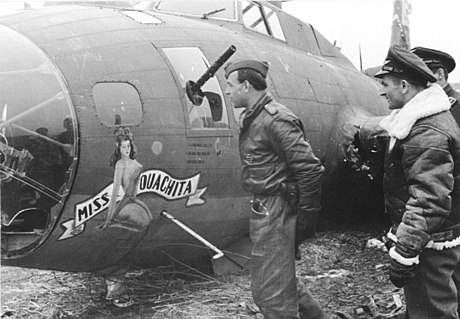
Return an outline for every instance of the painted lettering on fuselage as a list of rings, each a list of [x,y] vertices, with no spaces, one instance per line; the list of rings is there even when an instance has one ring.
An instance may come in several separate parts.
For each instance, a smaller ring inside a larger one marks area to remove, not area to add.
[[[205,199],[201,198],[208,187],[198,188],[200,173],[184,179],[177,178],[172,176],[166,172],[159,170],[149,170],[144,172],[140,175],[137,187],[137,195],[148,193],[153,193],[158,195],[167,200],[178,200],[188,198],[184,206],[188,207],[205,204]],[[75,206],[75,218],[62,223],[65,230],[58,240],[70,238],[80,234],[84,229],[85,223],[107,209],[109,205],[113,187],[113,183],[106,187],[94,196],[80,203]],[[124,195],[124,192],[121,187],[115,201],[120,202]]]
[[[137,194],[140,194],[148,192],[153,192],[158,194],[167,199],[172,200],[183,198],[191,195],[194,188],[196,192],[196,187],[193,182],[192,178],[184,180],[180,180],[170,177],[168,174],[161,171],[147,171],[142,174],[139,181],[138,185]]]
[[[107,192],[103,192],[101,196],[96,196],[89,204],[77,209],[76,216],[77,226],[81,224],[85,221],[90,219],[93,216],[98,214],[101,210],[105,209],[107,205],[109,202],[109,195]]]

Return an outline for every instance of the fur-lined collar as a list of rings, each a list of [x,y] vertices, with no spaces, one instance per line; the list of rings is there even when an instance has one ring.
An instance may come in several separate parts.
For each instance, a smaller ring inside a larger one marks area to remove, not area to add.
[[[441,87],[437,84],[431,84],[428,88],[420,92],[416,95],[400,109],[393,110],[390,115],[386,117],[380,122],[380,126],[386,130],[390,136],[401,140],[407,137],[416,121],[423,118],[449,110],[451,106],[447,96]]]

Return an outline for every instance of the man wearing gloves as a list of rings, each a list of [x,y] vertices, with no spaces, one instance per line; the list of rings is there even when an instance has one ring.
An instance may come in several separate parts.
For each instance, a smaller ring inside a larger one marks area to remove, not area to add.
[[[394,225],[388,234],[391,241],[390,256],[390,280],[398,287],[404,287],[408,318],[459,318],[458,307],[460,295],[460,131],[452,115],[449,110],[451,106],[447,96],[437,83],[433,74],[418,56],[394,44],[389,50],[385,63],[375,77],[382,78],[383,94],[387,99],[392,113],[380,123],[390,137],[385,158],[385,174],[384,178],[385,208]]]
[[[266,319],[299,318],[318,319],[326,317],[316,300],[312,297],[302,282],[296,280],[295,269],[294,246],[314,234],[317,215],[320,209],[320,182],[324,169],[305,138],[301,122],[290,110],[275,101],[270,93],[266,91],[267,63],[254,60],[244,60],[229,64],[225,69],[227,84],[226,92],[234,108],[245,108],[240,119],[240,135],[239,142],[242,165],[242,179],[243,187],[254,195],[252,202],[249,228],[253,248],[251,254],[251,289],[254,300]]]

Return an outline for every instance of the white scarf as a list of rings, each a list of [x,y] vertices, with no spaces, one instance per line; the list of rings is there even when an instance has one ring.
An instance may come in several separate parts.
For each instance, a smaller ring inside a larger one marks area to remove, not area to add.
[[[386,117],[380,122],[380,126],[386,130],[390,137],[401,140],[405,138],[409,135],[410,131],[417,120],[436,114],[437,114],[450,109],[451,105],[447,96],[442,88],[437,84],[431,84],[428,88],[420,92],[416,95],[400,109],[393,110],[390,115]]]

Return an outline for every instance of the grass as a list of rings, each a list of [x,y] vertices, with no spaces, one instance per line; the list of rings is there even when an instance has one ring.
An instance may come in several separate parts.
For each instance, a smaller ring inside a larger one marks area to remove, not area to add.
[[[198,318],[262,318],[261,314],[257,313],[251,297],[249,275],[247,271],[221,276],[210,275],[182,264],[172,261],[171,266],[145,270],[132,277],[126,278],[126,282],[131,295],[137,303],[129,308],[118,308],[104,300],[105,287],[103,279],[87,273],[70,273],[8,267],[1,267],[1,318],[51,319],[69,318],[88,319],[113,319]],[[332,319],[341,318],[399,318],[404,310],[403,291],[392,286],[387,275],[388,265],[387,252],[377,248],[366,248],[366,242],[378,234],[359,232],[323,232],[317,234],[315,238],[302,245],[302,260],[297,262],[297,272]]]

